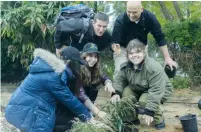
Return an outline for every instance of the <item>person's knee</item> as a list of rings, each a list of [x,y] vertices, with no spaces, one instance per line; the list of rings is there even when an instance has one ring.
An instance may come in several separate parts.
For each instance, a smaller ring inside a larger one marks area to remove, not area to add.
[[[123,97],[133,96],[131,88],[127,86],[127,87],[124,88],[122,96]]]
[[[122,97],[127,97],[132,96],[134,102],[137,102],[137,98],[135,93],[134,93],[130,87],[131,86],[128,86],[124,88],[123,92]]]

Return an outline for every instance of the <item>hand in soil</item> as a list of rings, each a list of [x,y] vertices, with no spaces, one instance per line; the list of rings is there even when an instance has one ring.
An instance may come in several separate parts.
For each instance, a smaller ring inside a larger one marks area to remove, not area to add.
[[[120,101],[120,96],[118,95],[113,95],[110,100],[112,101],[110,102],[116,103],[114,102]]]
[[[143,119],[145,119],[145,122],[147,123],[148,127],[153,120],[153,117],[148,115],[143,115]]]

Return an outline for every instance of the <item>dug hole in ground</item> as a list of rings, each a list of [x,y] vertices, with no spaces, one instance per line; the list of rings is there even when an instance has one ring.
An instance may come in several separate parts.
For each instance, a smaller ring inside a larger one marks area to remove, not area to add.
[[[197,114],[198,131],[201,132],[201,111],[198,107],[197,101],[198,102],[201,98],[201,92],[193,91],[192,91],[188,89],[182,89],[180,90],[174,90],[172,98],[166,103],[160,107],[162,108],[165,117],[166,127],[166,128],[162,130],[159,131],[162,132],[183,132],[182,126],[180,122],[179,117],[187,114]],[[2,132],[21,132],[7,122],[4,116],[4,108],[7,104],[12,94],[15,89],[17,84],[3,84],[5,83],[1,84],[1,116],[0,121],[1,119],[0,130]],[[99,106],[104,105],[110,98],[109,99],[109,94],[104,91],[104,89],[100,89],[99,94],[95,103]],[[152,125],[148,127],[145,123],[141,116],[139,116],[141,123],[138,127],[139,128],[139,132],[156,132],[160,130],[155,130],[154,125],[153,123]]]

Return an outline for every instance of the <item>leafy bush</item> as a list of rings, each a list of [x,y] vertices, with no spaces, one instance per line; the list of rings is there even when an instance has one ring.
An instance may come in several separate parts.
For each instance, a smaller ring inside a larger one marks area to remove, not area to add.
[[[2,6],[1,15],[1,32],[2,52],[2,58],[1,62],[2,66],[2,71],[3,79],[12,76],[16,76],[18,79],[22,74],[17,73],[20,72],[25,74],[29,67],[29,65],[33,59],[33,52],[35,48],[39,47],[53,51],[54,51],[54,46],[53,39],[54,29],[51,25],[54,21],[54,17],[58,14],[59,8],[65,6],[70,2],[40,2],[16,1],[11,2],[1,2],[1,8]]]
[[[103,71],[109,76],[112,81],[113,77],[114,71],[114,66],[113,55],[112,50],[111,52],[109,48],[107,49],[106,50],[101,52],[100,55],[100,57],[102,65]]]
[[[191,83],[190,84],[190,79],[187,77],[176,76],[172,79],[171,80],[173,87],[173,88],[178,89],[180,89],[189,88]]]
[[[33,53],[34,49],[40,47],[54,52],[55,50],[53,38],[55,29],[53,25],[55,18],[58,14],[61,8],[65,6],[83,3],[89,6],[93,6],[94,2],[66,1],[2,1],[1,4],[1,16],[2,16],[0,21],[1,25],[1,40],[3,47],[2,53],[4,61],[1,60],[1,64],[3,65],[2,70],[3,77],[6,77],[9,73],[9,71],[14,73],[11,74],[19,77],[19,74],[16,74],[16,72],[20,66],[22,70],[27,71],[29,65],[33,59]],[[14,68],[16,65],[18,68]]]
[[[187,20],[182,22],[178,22],[166,24],[165,28],[164,29],[169,46],[169,50],[171,51],[173,55],[173,59],[175,59],[178,63],[180,67],[183,72],[188,74],[190,81],[191,86],[197,86],[201,85],[201,69],[200,71],[201,63],[201,36],[201,21],[198,19],[194,20]]]

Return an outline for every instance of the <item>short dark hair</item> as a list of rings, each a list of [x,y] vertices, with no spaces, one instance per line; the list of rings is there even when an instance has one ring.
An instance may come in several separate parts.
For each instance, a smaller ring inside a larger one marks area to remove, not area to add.
[[[145,44],[144,44],[140,41],[138,39],[135,39],[131,40],[128,44],[128,45],[126,49],[128,54],[132,49],[136,48],[139,52],[144,51],[145,51]]]
[[[97,12],[99,13],[96,13],[94,17],[94,19],[95,23],[97,19],[103,21],[109,22],[109,17],[107,16],[108,15],[102,12]]]

